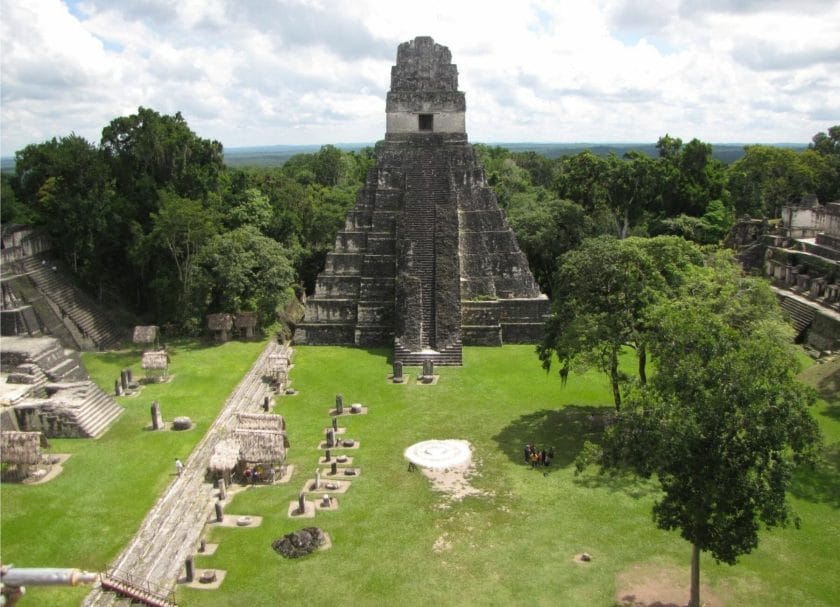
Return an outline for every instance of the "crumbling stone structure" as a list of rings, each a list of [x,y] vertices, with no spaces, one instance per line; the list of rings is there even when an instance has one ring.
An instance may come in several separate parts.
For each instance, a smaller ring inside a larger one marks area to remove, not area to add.
[[[800,205],[788,205],[783,208],[780,233],[763,237],[766,247],[763,263],[765,274],[776,287],[781,306],[786,310],[796,330],[798,340],[818,351],[836,351],[840,346],[840,200],[823,205],[814,200],[808,200]]]
[[[428,359],[437,364],[461,365],[461,345],[492,345],[537,342],[549,307],[547,298],[540,293],[522,253],[465,135],[465,94],[457,89],[457,67],[452,63],[450,51],[426,36],[399,45],[386,102],[386,139],[377,144],[377,166],[370,171],[321,274],[314,295],[308,299],[304,321],[296,327],[295,343],[320,344],[394,345],[394,360],[417,365]]]

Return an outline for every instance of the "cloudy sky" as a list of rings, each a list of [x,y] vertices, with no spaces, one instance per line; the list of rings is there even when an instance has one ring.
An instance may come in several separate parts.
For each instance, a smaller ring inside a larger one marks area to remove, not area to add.
[[[167,114],[180,111],[196,134],[233,146],[373,142],[383,137],[385,98],[398,44],[424,34],[449,47],[459,71],[459,88],[467,94],[467,132],[473,142],[653,142],[663,134],[714,142],[808,142],[814,134],[840,122],[840,0],[425,0],[421,3],[391,0],[0,0],[0,153],[6,157],[25,145],[74,132],[98,143],[103,125],[142,106]]]

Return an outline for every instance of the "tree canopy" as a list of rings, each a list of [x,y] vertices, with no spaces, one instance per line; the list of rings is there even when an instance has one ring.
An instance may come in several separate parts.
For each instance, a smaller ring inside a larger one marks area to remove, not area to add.
[[[2,223],[33,223],[44,227],[56,244],[56,251],[77,274],[80,284],[104,301],[119,303],[147,321],[190,329],[200,325],[202,313],[193,292],[195,261],[217,234],[249,227],[278,243],[295,271],[291,282],[310,292],[359,189],[375,160],[374,148],[348,153],[328,144],[313,154],[299,154],[278,167],[235,169],[224,167],[221,143],[197,136],[180,113],[168,116],[142,106],[133,114],[116,118],[103,128],[98,146],[74,134],[26,147],[17,152],[15,174],[2,176]],[[563,297],[554,280],[564,254],[579,249],[586,239],[609,234],[617,238],[672,235],[703,244],[718,244],[738,214],[771,214],[780,205],[814,193],[822,200],[840,197],[840,126],[815,135],[805,152],[749,145],[742,159],[728,168],[713,158],[710,144],[666,135],[658,140],[658,158],[637,152],[601,157],[590,151],[557,158],[477,144],[474,149],[543,291]]]
[[[819,440],[818,429],[807,408],[814,400],[814,393],[794,378],[799,365],[792,347],[791,330],[782,320],[769,287],[759,279],[739,276],[732,261],[717,257],[706,268],[691,267],[677,297],[661,300],[651,311],[647,345],[657,361],[657,371],[646,385],[637,385],[625,400],[622,412],[605,433],[599,459],[602,469],[628,469],[647,478],[655,474],[663,492],[653,509],[654,520],[661,529],[676,530],[692,545],[691,605],[699,606],[699,553],[707,550],[716,560],[731,564],[757,546],[760,526],[786,525],[793,518],[785,496],[795,464],[811,457]]]

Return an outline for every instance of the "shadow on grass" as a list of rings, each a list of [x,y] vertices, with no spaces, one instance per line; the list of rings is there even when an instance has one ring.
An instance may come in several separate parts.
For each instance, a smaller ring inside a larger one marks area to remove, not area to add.
[[[519,417],[493,437],[500,449],[514,461],[525,465],[523,449],[526,444],[555,449],[555,457],[551,468],[565,468],[574,465],[586,442],[600,446],[606,419],[614,412],[614,408],[580,405],[570,405],[558,410],[544,409]],[[596,466],[591,466],[574,479],[575,484],[587,488],[600,488],[615,492],[621,492],[633,498],[639,498],[658,491],[656,484],[629,473],[599,473]]]
[[[827,417],[835,421],[840,421],[840,405],[828,405],[820,414]]]
[[[573,464],[583,447],[586,440],[599,445],[603,431],[602,417],[613,412],[613,408],[578,405],[570,405],[558,410],[545,409],[524,415],[515,420],[493,437],[502,452],[506,453],[511,460],[525,464],[523,450],[526,444],[535,445],[539,448],[554,448],[555,456],[552,466],[567,467]]]
[[[595,466],[591,466],[574,478],[573,482],[580,487],[591,489],[605,489],[614,493],[621,493],[632,498],[637,499],[647,496],[660,493],[660,488],[656,481],[645,479],[629,472],[618,471],[600,472]]]
[[[835,508],[840,508],[840,443],[835,443],[824,450],[822,458],[812,466],[802,467],[794,473],[790,487],[791,493],[797,497],[811,502],[827,504]]]
[[[840,403],[840,366],[838,368],[829,373],[818,380],[815,387],[822,398],[830,403]]]

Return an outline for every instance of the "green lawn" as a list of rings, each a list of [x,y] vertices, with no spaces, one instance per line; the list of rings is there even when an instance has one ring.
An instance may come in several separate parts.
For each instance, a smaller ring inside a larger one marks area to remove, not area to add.
[[[325,604],[336,600],[348,605],[613,605],[618,575],[635,568],[675,571],[688,581],[690,548],[678,535],[654,528],[650,510],[657,493],[653,484],[590,474],[575,478],[572,463],[586,438],[598,439],[587,414],[601,407],[609,410],[609,390],[601,375],[572,376],[566,387],[541,370],[531,346],[466,349],[464,368],[440,368],[438,386],[387,384],[388,352],[326,347],[298,347],[291,376],[300,395],[280,398],[278,411],[286,416],[292,447],[288,458],[298,469],[289,485],[250,489],[236,496],[226,512],[264,516],[262,527],[251,529],[216,528],[209,532],[208,541],[221,544],[215,556],[197,558],[197,568],[222,568],[228,572],[221,591],[178,590],[179,605],[228,605]],[[803,526],[763,533],[760,548],[733,568],[704,558],[702,578],[729,605],[835,605],[840,580],[835,553],[840,541],[840,476],[836,458],[807,476],[799,476],[793,501]],[[348,401],[369,405],[370,415],[345,418],[349,436],[362,442],[353,454],[363,473],[339,499],[339,511],[318,514],[315,519],[288,519],[286,511],[316,467],[318,448],[337,391]],[[449,504],[420,472],[408,472],[401,452],[413,442],[432,438],[462,438],[473,443],[478,470],[471,483],[485,494]],[[332,536],[333,548],[290,561],[272,552],[271,541],[291,531],[315,523]],[[556,447],[558,458],[547,476],[522,464],[522,447],[527,441]],[[815,412],[836,455],[840,438],[837,405],[823,402]],[[587,566],[573,561],[574,555],[587,550],[595,559]]]
[[[676,534],[655,529],[650,512],[657,491],[652,483],[587,474],[575,478],[573,461],[586,439],[597,440],[598,434],[587,419],[590,412],[611,409],[608,385],[600,374],[572,375],[564,389],[555,374],[544,374],[530,345],[465,349],[463,368],[437,368],[441,380],[434,386],[388,384],[388,351],[330,347],[297,347],[291,377],[299,395],[279,397],[277,411],[286,417],[291,445],[289,460],[298,468],[290,484],[248,489],[234,497],[226,512],[264,516],[258,529],[215,528],[207,533],[208,541],[220,544],[216,555],[196,557],[196,568],[224,568],[228,575],[219,591],[176,590],[181,606],[326,604],[367,605],[529,605],[612,606],[620,574],[637,569],[677,573],[688,582],[690,547]],[[117,555],[172,476],[174,456],[186,457],[264,344],[231,343],[213,348],[178,344],[172,359],[173,382],[145,389],[139,397],[119,399],[127,411],[100,441],[54,440],[54,451],[74,453],[61,477],[41,486],[2,485],[2,560],[21,566],[73,566],[98,570]],[[732,568],[703,559],[702,581],[730,606],[835,605],[840,576],[835,563],[840,532],[840,396],[827,389],[814,413],[826,436],[826,460],[810,472],[798,474],[791,496],[803,526],[763,532],[759,549]],[[316,467],[319,443],[330,420],[328,413],[339,391],[347,403],[360,402],[370,407],[369,415],[342,418],[350,436],[362,442],[352,454],[362,473],[339,498],[339,511],[318,514],[315,519],[288,519],[286,511]],[[474,445],[477,473],[470,482],[484,494],[449,503],[420,472],[408,472],[401,452],[412,443],[432,438],[464,438]],[[273,552],[270,542],[292,530],[315,524],[331,536],[333,548],[289,561]],[[139,352],[85,355],[87,370],[106,388],[129,363],[139,370]],[[159,399],[165,419],[188,414],[198,425],[188,433],[153,433],[143,430],[149,422],[149,403]],[[79,605],[87,589],[31,589],[24,602],[33,605]],[[556,447],[557,457],[547,476],[522,464],[522,446],[527,442]],[[587,566],[573,561],[575,553],[590,552],[595,559]]]
[[[184,341],[170,346],[172,382],[166,384],[145,386],[139,395],[117,399],[126,410],[99,440],[51,439],[52,453],[72,453],[61,476],[43,485],[27,486],[6,483],[2,484],[2,514],[0,532],[2,562],[22,567],[73,567],[96,571],[105,569],[132,537],[145,515],[172,478],[175,457],[186,458],[214,420],[225,400],[265,346],[265,342],[232,342],[219,346],[207,346]],[[85,355],[83,359],[88,372],[102,388],[110,391],[121,369],[132,366],[135,376],[142,375],[139,350]],[[22,605],[77,606],[90,589],[84,588],[30,588]],[[184,432],[150,432],[145,429],[150,423],[150,403],[159,400],[165,421],[180,415],[189,416],[195,424],[194,429]]]

